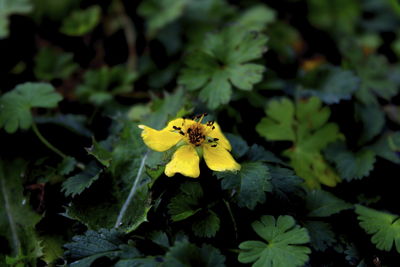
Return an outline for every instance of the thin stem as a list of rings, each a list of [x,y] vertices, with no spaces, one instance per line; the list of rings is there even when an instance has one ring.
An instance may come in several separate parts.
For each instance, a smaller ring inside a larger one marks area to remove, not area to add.
[[[65,158],[68,156],[55,147],[49,142],[47,140],[40,132],[37,127],[36,123],[34,122],[33,121],[32,128],[33,130],[37,136],[45,146],[46,146],[51,150],[60,156],[60,157]]]
[[[138,172],[134,181],[132,187],[128,196],[120,211],[115,224],[114,228],[118,228],[122,223],[121,224],[124,215],[125,215],[127,209],[135,194],[137,187],[138,184],[141,179],[141,177],[148,154],[148,150],[143,157],[141,162],[140,165]]]
[[[14,246],[14,250],[15,254],[18,254],[18,252],[21,246],[20,240],[19,240],[15,223],[12,215],[11,212],[8,195],[6,190],[5,187],[4,177],[0,178],[1,186],[1,191],[3,196],[5,209],[7,216],[8,221],[10,226],[11,234]]]
[[[235,239],[238,239],[237,226],[236,221],[233,215],[229,202],[224,199],[223,200],[226,206],[228,211],[233,224],[234,229],[235,233]]]

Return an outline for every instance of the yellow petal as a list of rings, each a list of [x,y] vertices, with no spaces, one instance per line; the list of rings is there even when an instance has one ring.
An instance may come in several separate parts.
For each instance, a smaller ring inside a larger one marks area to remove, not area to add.
[[[165,174],[169,177],[173,176],[176,173],[180,173],[185,176],[189,177],[196,178],[200,175],[199,162],[199,157],[192,145],[185,145],[178,148],[178,149],[174,154],[171,161],[167,164],[165,170]]]
[[[215,147],[211,147],[211,145],[207,144],[206,144],[202,146],[203,148],[203,153],[205,161],[207,165],[211,170],[218,171],[235,171],[240,170],[241,166],[234,159],[231,155],[230,152],[220,145],[218,145]]]
[[[178,133],[174,132],[172,132],[166,128],[162,130],[156,130],[152,128],[143,125],[139,125],[139,128],[143,129],[141,135],[145,144],[150,148],[153,150],[161,152],[165,151],[169,149],[180,141],[183,137],[183,136]]]
[[[223,147],[229,151],[232,149],[230,143],[226,137],[224,135],[221,130],[219,125],[215,122],[214,122],[213,126],[215,127],[212,131],[210,128],[210,130],[207,134],[209,137],[214,138],[218,138],[218,144]]]

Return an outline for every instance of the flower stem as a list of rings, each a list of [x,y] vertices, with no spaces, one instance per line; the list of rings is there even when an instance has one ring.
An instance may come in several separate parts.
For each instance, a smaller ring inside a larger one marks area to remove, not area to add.
[[[122,223],[123,216],[124,216],[129,205],[133,198],[137,188],[137,186],[141,178],[141,177],[145,163],[146,160],[148,155],[148,150],[143,157],[141,161],[139,169],[129,194],[120,211],[115,224],[114,228],[118,228]]]
[[[60,157],[64,158],[68,157],[65,154],[55,147],[49,142],[47,140],[40,132],[37,127],[36,123],[34,122],[33,121],[32,128],[33,130],[42,143],[46,146],[51,150],[60,156]]]

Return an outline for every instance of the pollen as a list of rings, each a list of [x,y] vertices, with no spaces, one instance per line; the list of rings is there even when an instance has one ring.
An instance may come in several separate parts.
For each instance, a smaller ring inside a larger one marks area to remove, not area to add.
[[[197,146],[201,145],[204,141],[206,137],[205,135],[205,131],[204,126],[199,123],[197,123],[188,128],[187,132],[187,136],[190,143],[196,146]]]

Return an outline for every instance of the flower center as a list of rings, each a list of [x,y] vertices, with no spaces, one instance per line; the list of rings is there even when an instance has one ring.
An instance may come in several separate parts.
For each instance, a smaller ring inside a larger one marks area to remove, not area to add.
[[[178,133],[187,138],[187,141],[191,144],[197,147],[203,144],[204,141],[207,141],[212,147],[216,147],[218,143],[219,138],[213,138],[206,135],[215,129],[214,121],[210,121],[205,124],[201,123],[202,119],[208,114],[203,114],[195,117],[194,120],[199,119],[186,129],[185,124],[185,122],[182,123],[182,127],[173,126],[173,131]]]

